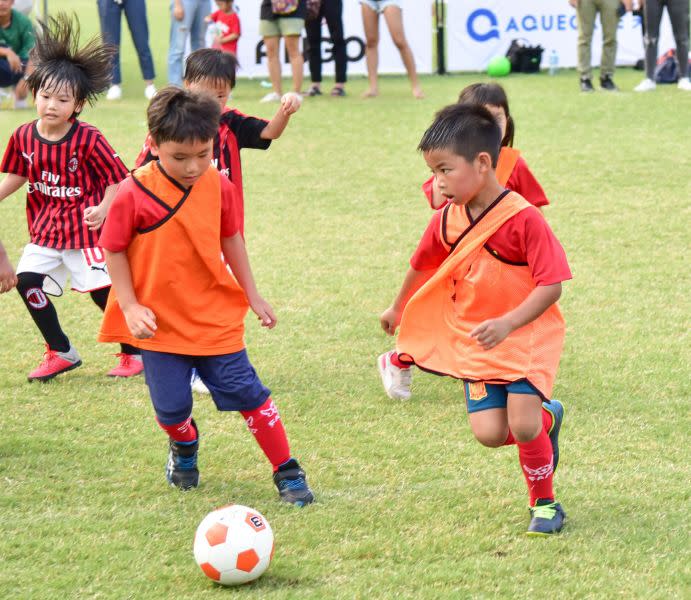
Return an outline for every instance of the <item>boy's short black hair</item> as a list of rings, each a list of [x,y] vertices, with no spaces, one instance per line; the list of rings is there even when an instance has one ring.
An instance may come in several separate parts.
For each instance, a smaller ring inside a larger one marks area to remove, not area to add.
[[[26,79],[29,88],[35,98],[41,88],[54,88],[58,90],[65,86],[71,90],[78,104],[85,102],[92,104],[97,96],[110,86],[112,74],[112,62],[117,50],[115,46],[105,44],[99,36],[92,38],[79,48],[80,29],[78,17],[61,12],[45,21],[39,21],[40,25],[36,32],[35,45],[30,54],[30,58],[35,68]],[[77,111],[72,117],[78,116]]]
[[[185,64],[184,81],[188,83],[193,83],[202,80],[210,80],[217,81],[229,84],[231,89],[235,88],[236,78],[236,74],[239,64],[237,59],[234,54],[216,49],[212,48],[203,48],[194,51],[188,57]]]
[[[173,86],[169,86],[158,91],[151,101],[147,110],[147,117],[150,136],[156,144],[172,141],[180,143],[197,140],[203,142],[213,139],[217,133],[220,116],[220,108],[215,100],[211,96],[201,93],[196,93]]]
[[[487,152],[492,160],[492,166],[496,167],[502,139],[501,129],[492,115],[487,109],[479,105],[455,104],[446,107],[437,113],[434,121],[424,134],[418,147],[419,151],[426,152],[433,150],[447,149],[471,162],[482,152]]]

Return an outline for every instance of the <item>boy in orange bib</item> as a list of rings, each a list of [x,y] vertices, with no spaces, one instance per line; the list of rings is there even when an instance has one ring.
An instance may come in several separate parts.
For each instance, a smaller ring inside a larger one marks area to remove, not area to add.
[[[109,298],[100,335],[100,341],[124,340],[141,349],[146,379],[158,424],[170,437],[166,475],[170,484],[184,490],[198,486],[199,474],[197,467],[198,428],[191,416],[193,401],[189,384],[192,368],[196,369],[220,411],[239,411],[274,468],[274,480],[282,500],[302,507],[314,501],[302,469],[290,453],[286,435],[275,404],[247,358],[244,341],[244,320],[249,306],[268,329],[277,323],[271,306],[259,295],[252,274],[242,234],[242,207],[238,188],[209,164],[221,109],[212,97],[169,87],[157,93],[147,111],[152,150],[158,159],[136,170],[119,188],[111,206],[100,241],[112,277],[114,294]]]
[[[558,459],[558,435],[563,415],[561,403],[549,400],[563,345],[564,322],[556,303],[561,294],[561,282],[572,278],[563,249],[539,211],[518,194],[502,188],[495,173],[502,135],[491,113],[481,106],[453,105],[441,111],[418,145],[438,182],[439,190],[450,202],[443,210],[436,212],[415,253],[401,289],[393,303],[381,316],[381,326],[392,336],[400,324],[397,348],[399,359],[431,372],[463,379],[471,429],[479,442],[487,446],[517,445],[521,466],[529,489],[531,519],[528,534],[547,535],[561,531],[566,514],[554,498],[552,479]]]

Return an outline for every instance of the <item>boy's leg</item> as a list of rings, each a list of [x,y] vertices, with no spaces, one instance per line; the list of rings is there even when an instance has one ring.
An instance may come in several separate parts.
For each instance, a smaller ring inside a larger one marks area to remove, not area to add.
[[[193,399],[189,384],[193,362],[192,357],[142,350],[142,356],[146,380],[157,423],[169,435],[169,453],[166,468],[166,478],[171,485],[184,490],[198,486],[199,474],[197,467],[198,433],[196,426],[191,418]]]
[[[270,390],[263,385],[247,356],[245,350],[236,353],[217,356],[198,357],[195,362],[198,373],[207,386],[218,409],[222,411],[237,411],[242,414],[250,431],[273,466],[275,483],[283,500],[300,506],[311,503],[314,499],[311,491],[307,485],[305,474],[295,459],[291,457],[287,436],[277,409],[270,395]]]

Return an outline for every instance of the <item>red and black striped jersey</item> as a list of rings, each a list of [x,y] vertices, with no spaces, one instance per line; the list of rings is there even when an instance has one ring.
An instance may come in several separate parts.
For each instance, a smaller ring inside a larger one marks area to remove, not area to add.
[[[37,129],[36,121],[22,125],[12,134],[0,166],[0,171],[28,178],[27,204],[26,209],[31,242],[37,245],[57,249],[76,249],[96,247],[100,231],[90,231],[83,221],[85,208],[99,205],[107,187],[120,182],[129,174],[122,161],[98,129],[75,119],[69,131],[61,140],[52,141],[42,138]]]

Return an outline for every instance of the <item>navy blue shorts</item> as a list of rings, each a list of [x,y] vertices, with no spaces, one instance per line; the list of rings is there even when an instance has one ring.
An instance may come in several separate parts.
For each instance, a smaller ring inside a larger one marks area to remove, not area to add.
[[[506,384],[493,384],[482,381],[473,382],[464,380],[464,388],[468,413],[472,413],[495,408],[507,408],[507,397],[509,393],[520,394],[530,394],[540,396],[537,390],[526,380],[522,380]]]
[[[219,411],[248,411],[258,408],[269,398],[271,391],[262,384],[244,349],[239,352],[230,354],[209,356],[191,356],[142,350],[142,357],[146,381],[157,418],[162,424],[171,425],[185,420],[191,415],[193,403],[192,391],[190,385],[192,369],[196,368],[198,374],[211,393],[212,398]]]

